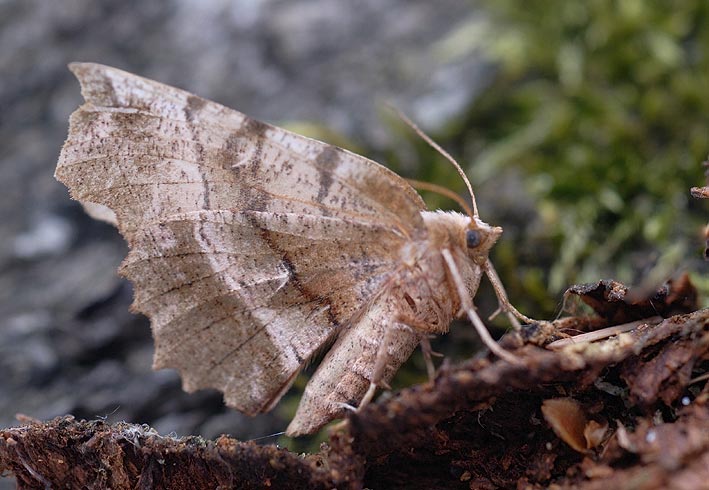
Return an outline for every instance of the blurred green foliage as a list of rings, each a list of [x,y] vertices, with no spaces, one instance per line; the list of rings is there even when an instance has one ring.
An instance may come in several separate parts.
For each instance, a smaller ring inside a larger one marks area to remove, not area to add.
[[[564,290],[567,285],[608,276],[633,283],[648,275],[658,282],[700,254],[699,230],[708,213],[702,202],[692,202],[688,187],[703,184],[701,163],[709,151],[709,3],[704,0],[657,1],[621,0],[566,1],[562,0],[483,0],[487,18],[473,20],[458,28],[436,48],[440,56],[456,57],[481,49],[498,68],[490,86],[475,102],[462,120],[450,125],[447,144],[460,149],[461,161],[469,163],[469,174],[477,189],[509,169],[517,170],[538,212],[536,223],[522,223],[528,229],[543,230],[534,243],[524,240],[525,246],[542,252],[526,264],[514,258],[521,252],[502,242],[496,263],[507,283],[539,299]],[[543,263],[548,252],[552,263]]]

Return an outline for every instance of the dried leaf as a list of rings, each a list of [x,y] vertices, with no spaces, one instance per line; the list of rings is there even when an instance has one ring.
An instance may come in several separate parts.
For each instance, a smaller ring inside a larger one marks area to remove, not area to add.
[[[541,409],[545,419],[560,438],[575,450],[584,454],[587,450],[587,442],[584,434],[587,424],[586,416],[582,407],[577,401],[571,398],[556,398],[554,399],[548,399],[543,402]]]

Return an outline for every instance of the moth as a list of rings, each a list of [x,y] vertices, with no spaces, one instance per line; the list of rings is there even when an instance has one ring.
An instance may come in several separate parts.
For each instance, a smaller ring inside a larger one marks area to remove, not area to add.
[[[472,302],[483,274],[491,280],[502,310],[518,328],[517,319],[532,322],[512,306],[487,255],[503,230],[479,220],[471,185],[456,162],[416,127],[417,132],[453,162],[466,183],[474,206],[467,213],[428,211],[421,197],[405,179],[375,162],[342,149],[254,120],[239,112],[181,90],[110,67],[89,63],[74,63],[69,66],[78,79],[86,102],[71,115],[69,134],[59,157],[56,176],[93,216],[114,223],[131,248],[119,271],[135,285],[133,309],[150,317],[155,344],[154,367],[178,369],[186,392],[213,387],[223,392],[226,404],[250,415],[270,410],[290,387],[299,371],[319,352],[331,346],[307,386],[287,434],[311,434],[352,406],[362,406],[371,400],[377,387],[384,387],[416,347],[421,344],[431,372],[429,335],[446,333],[454,316],[466,314],[487,346],[500,357],[514,362],[516,358],[493,341]]]

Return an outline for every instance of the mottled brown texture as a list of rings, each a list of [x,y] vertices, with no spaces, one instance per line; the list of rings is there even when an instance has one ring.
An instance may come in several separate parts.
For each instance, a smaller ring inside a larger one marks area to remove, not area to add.
[[[258,489],[263,488],[313,489],[333,488],[333,481],[319,456],[300,456],[274,446],[261,446],[224,437],[211,441],[193,437],[179,439],[161,436],[148,427],[122,423],[110,425],[99,421],[81,422],[65,416],[46,423],[33,423],[20,428],[0,431],[0,470],[13,472],[20,489],[73,488],[120,489],[148,489],[165,488],[186,490],[216,488]]]

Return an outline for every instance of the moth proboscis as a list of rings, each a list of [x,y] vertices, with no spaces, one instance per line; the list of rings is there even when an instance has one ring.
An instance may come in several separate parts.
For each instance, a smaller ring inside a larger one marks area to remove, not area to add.
[[[378,386],[385,386],[419,343],[429,356],[428,335],[447,333],[451,321],[460,311],[466,314],[487,346],[499,357],[515,363],[515,357],[497,345],[476,312],[472,300],[484,273],[491,280],[501,308],[515,324],[532,321],[513,308],[487,255],[503,230],[480,221],[471,185],[457,162],[413,125],[414,129],[453,163],[467,184],[474,208],[467,213],[428,211],[418,193],[402,178],[377,163],[351,152],[283,130],[190,93],[113,68],[92,63],[75,63],[69,66],[80,81],[85,103],[71,115],[69,135],[60,155],[55,176],[97,217],[114,223],[131,248],[119,271],[135,285],[134,310],[150,317],[156,347],[153,367],[179,369],[186,392],[208,387],[221,390],[228,405],[250,415],[270,410],[291,385],[301,368],[324,346],[332,344],[309,383],[286,433],[293,435],[311,433],[342,414],[348,404],[367,404]]]

